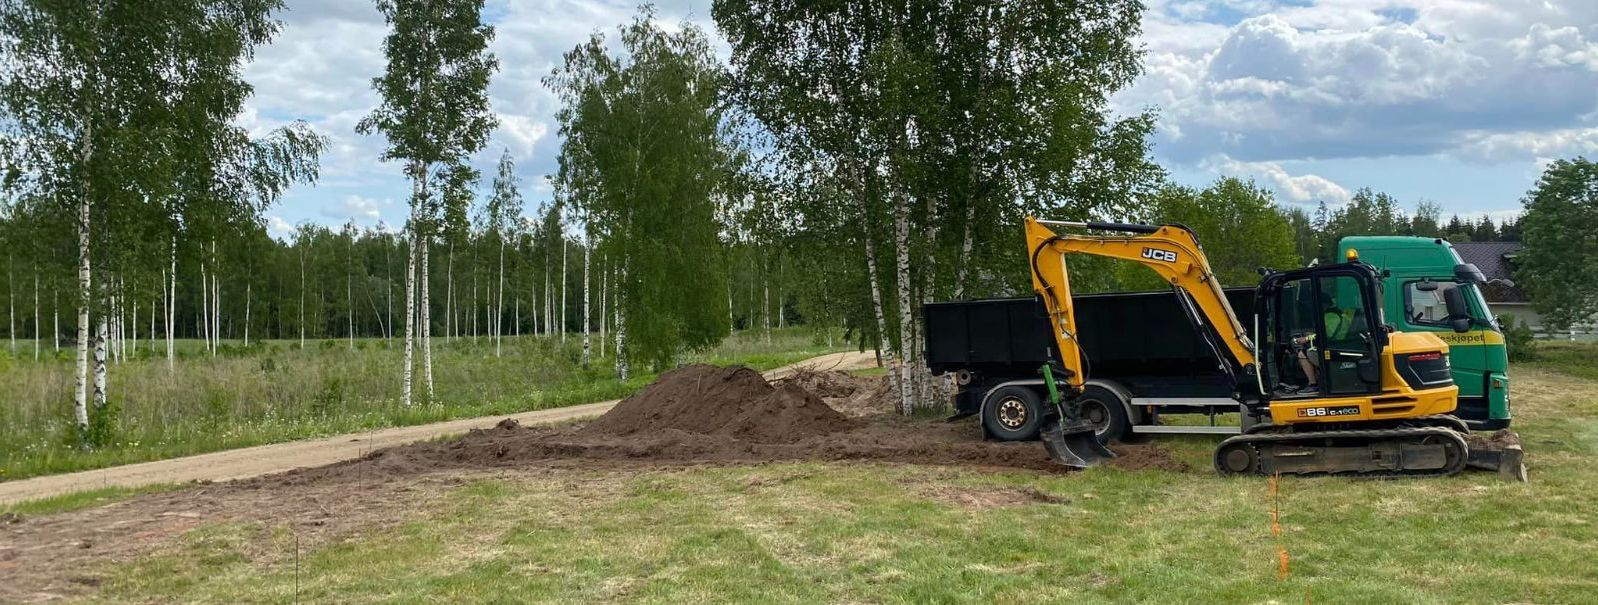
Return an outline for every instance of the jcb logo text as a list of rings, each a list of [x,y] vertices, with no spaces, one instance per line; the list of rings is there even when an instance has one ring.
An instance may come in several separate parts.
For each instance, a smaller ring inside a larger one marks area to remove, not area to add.
[[[1165,262],[1175,262],[1177,259],[1177,253],[1173,251],[1153,248],[1143,248],[1142,257]]]

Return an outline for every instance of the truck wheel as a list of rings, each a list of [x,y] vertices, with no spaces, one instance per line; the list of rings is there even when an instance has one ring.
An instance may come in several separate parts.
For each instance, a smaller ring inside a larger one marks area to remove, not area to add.
[[[1035,439],[1038,434],[1038,427],[1041,420],[1042,402],[1040,395],[1033,388],[1011,385],[995,389],[989,396],[982,410],[982,423],[988,434],[993,438],[1000,441],[1022,441]]]
[[[1130,424],[1126,411],[1120,397],[1110,390],[1100,386],[1087,385],[1080,399],[1081,413],[1094,427],[1095,435],[1101,443],[1107,445],[1113,441],[1122,441],[1129,431]]]

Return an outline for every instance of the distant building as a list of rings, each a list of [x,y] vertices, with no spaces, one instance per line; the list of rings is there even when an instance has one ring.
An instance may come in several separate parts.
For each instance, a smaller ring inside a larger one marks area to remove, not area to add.
[[[1451,244],[1464,262],[1476,265],[1489,282],[1481,288],[1483,295],[1495,315],[1512,315],[1519,321],[1527,323],[1539,336],[1584,339],[1592,339],[1598,331],[1598,321],[1591,321],[1575,326],[1571,330],[1553,334],[1545,329],[1540,316],[1532,306],[1531,300],[1514,276],[1517,269],[1516,259],[1523,246],[1518,242],[1464,242]]]

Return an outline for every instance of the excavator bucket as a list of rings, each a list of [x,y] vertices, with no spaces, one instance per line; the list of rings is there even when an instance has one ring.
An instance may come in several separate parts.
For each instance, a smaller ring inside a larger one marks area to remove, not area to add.
[[[1524,452],[1518,434],[1505,428],[1486,436],[1474,432],[1466,437],[1469,448],[1467,459],[1467,466],[1496,472],[1506,480],[1523,482],[1528,481],[1528,476],[1524,463]]]
[[[1052,459],[1072,468],[1091,468],[1116,456],[1099,442],[1092,425],[1081,418],[1079,406],[1075,399],[1062,404],[1060,391],[1055,380],[1055,369],[1048,364],[1040,368],[1048,392],[1048,406],[1054,408],[1045,414],[1039,427],[1041,439]]]
[[[1082,420],[1062,424],[1061,415],[1051,414],[1044,417],[1040,426],[1040,436],[1051,458],[1067,466],[1075,468],[1088,468],[1100,465],[1116,456],[1099,442],[1091,424]]]

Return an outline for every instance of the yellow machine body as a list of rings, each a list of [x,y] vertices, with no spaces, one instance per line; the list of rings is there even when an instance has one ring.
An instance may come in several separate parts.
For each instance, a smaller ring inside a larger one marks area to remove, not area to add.
[[[1172,225],[1152,226],[1043,221],[1029,217],[1025,223],[1034,290],[1041,296],[1046,307],[1061,363],[1069,374],[1063,379],[1069,389],[1080,392],[1087,377],[1082,361],[1065,258],[1069,253],[1122,259],[1139,263],[1158,273],[1170,285],[1187,293],[1203,320],[1213,328],[1226,352],[1251,374],[1258,371],[1255,346],[1239,322],[1194,235],[1184,227]],[[1450,385],[1424,389],[1412,388],[1395,367],[1395,355],[1434,353],[1446,357],[1448,345],[1432,333],[1395,333],[1388,334],[1388,343],[1380,352],[1380,392],[1346,396],[1276,398],[1269,401],[1271,424],[1332,423],[1344,424],[1434,416],[1451,413],[1457,405],[1458,386]],[[1048,225],[1094,229],[1123,228],[1141,231],[1109,235],[1059,234]],[[1262,396],[1269,397],[1272,389],[1264,385]],[[1326,350],[1324,363],[1330,363],[1331,352]],[[1336,415],[1322,413],[1335,407]],[[1358,413],[1349,413],[1357,405]]]

